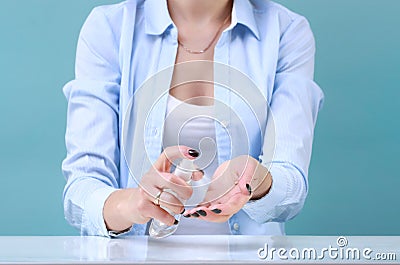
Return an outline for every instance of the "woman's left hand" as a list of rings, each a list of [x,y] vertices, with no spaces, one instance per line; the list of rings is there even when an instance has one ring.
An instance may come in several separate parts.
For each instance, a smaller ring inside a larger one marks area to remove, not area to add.
[[[218,167],[214,174],[204,200],[198,207],[185,211],[184,217],[200,218],[200,219],[212,222],[225,222],[234,214],[238,212],[250,199],[255,200],[265,196],[268,192],[272,184],[272,178],[267,169],[251,156],[244,155],[225,162]]]

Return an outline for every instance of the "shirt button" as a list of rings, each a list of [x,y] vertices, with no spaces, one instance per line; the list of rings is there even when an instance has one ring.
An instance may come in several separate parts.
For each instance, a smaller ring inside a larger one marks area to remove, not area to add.
[[[238,223],[234,223],[233,225],[233,229],[237,231],[239,230],[239,224]]]
[[[158,130],[159,129],[155,128],[153,130],[153,135],[158,135]]]

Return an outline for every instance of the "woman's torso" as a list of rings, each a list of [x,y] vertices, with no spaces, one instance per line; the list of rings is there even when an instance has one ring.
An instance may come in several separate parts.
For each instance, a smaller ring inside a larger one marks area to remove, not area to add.
[[[262,6],[255,7],[247,0],[235,0],[237,14],[233,26],[223,32],[210,49],[212,52],[199,59],[213,61],[217,64],[212,68],[206,63],[198,69],[205,66],[204,71],[193,70],[196,78],[216,81],[220,85],[191,84],[188,94],[173,91],[179,77],[179,71],[175,71],[174,64],[184,65],[193,58],[183,54],[178,45],[178,32],[169,16],[165,1],[148,0],[144,1],[128,1],[123,12],[118,14],[135,13],[131,16],[125,15],[114,19],[121,21],[120,28],[116,30],[117,36],[121,36],[119,46],[121,72],[122,76],[119,100],[120,129],[122,142],[121,153],[121,176],[119,180],[121,187],[136,187],[135,178],[140,178],[157,158],[162,148],[162,138],[168,93],[181,100],[199,96],[211,97],[230,109],[226,112],[218,112],[220,123],[216,128],[217,162],[221,163],[231,158],[234,154],[229,146],[244,146],[248,154],[257,158],[261,152],[263,135],[265,131],[267,106],[272,94],[277,61],[279,40],[282,32],[292,20],[290,13],[285,19],[277,18],[277,7],[268,1]],[[253,222],[253,230],[245,232],[245,226],[237,225],[238,220],[249,218],[244,214],[238,219],[232,218],[228,224],[232,233],[254,233],[281,234],[283,229],[270,224],[257,225]],[[124,146],[124,134],[123,123],[127,121],[129,110],[133,115],[136,122],[132,129],[136,137],[129,142],[134,148],[129,149]],[[235,121],[240,120],[247,133],[245,138],[246,144],[230,143],[228,132],[234,134],[240,132],[241,128],[232,128]],[[154,77],[167,81],[168,86],[152,86],[151,82],[155,82]],[[118,16],[117,5],[108,15],[110,20],[112,15]],[[224,89],[225,85],[232,85],[233,89]],[[247,102],[257,102],[252,106],[248,106]],[[216,77],[215,72],[222,73]],[[136,116],[145,114],[144,118]],[[183,76],[185,82],[188,77]],[[132,23],[136,26],[131,28]]]

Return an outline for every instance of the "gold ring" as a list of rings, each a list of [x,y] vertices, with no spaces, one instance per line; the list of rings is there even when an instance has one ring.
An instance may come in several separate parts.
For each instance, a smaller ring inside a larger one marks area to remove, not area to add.
[[[156,206],[160,206],[160,202],[159,204],[160,200],[160,198],[163,191],[161,191],[163,190],[159,191],[157,195],[156,194],[155,198],[153,202]]]

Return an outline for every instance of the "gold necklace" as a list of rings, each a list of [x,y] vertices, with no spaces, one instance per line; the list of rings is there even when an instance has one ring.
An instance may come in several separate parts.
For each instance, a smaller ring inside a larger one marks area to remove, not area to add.
[[[223,22],[222,24],[217,31],[215,35],[212,39],[210,43],[206,46],[207,47],[199,51],[197,51],[193,50],[185,46],[179,39],[179,36],[178,39],[178,44],[187,52],[191,54],[202,54],[206,52],[211,46],[213,42],[214,42],[217,37],[219,32],[221,31],[223,27],[226,23],[230,17],[230,12],[227,17]]]

